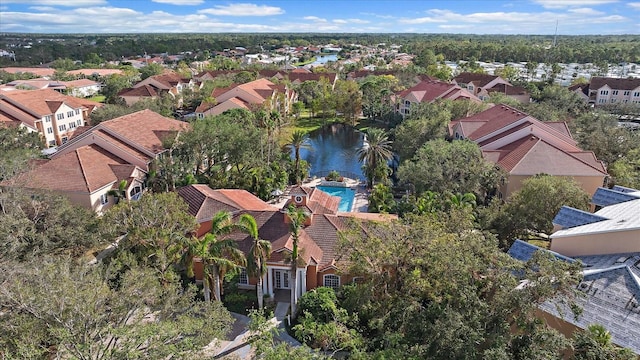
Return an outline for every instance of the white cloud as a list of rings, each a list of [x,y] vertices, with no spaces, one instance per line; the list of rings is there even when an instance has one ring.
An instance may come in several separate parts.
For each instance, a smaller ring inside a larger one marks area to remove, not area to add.
[[[597,11],[591,8],[575,8],[567,10],[571,13],[580,14],[580,15],[595,16],[603,15],[606,13],[599,11]]]
[[[574,7],[593,6],[606,4],[618,2],[618,0],[533,0],[533,2],[539,4],[545,8],[552,9],[557,9],[561,8]]]
[[[199,13],[209,14],[219,16],[269,16],[282,14],[285,12],[282,8],[264,5],[259,5],[247,3],[238,3],[224,6],[222,5],[217,5],[212,8],[208,9],[199,10]]]
[[[103,5],[108,2],[105,0],[3,0],[3,3],[11,3],[33,5],[58,6],[75,7],[92,6]]]
[[[152,0],[152,2],[168,4],[177,5],[181,6],[182,5],[199,5],[205,2],[203,1],[205,0]]]
[[[639,10],[640,10],[640,2],[630,2],[632,3],[628,3],[626,4],[634,9]]]
[[[303,20],[318,22],[327,22],[327,20],[323,18],[321,18],[314,16],[306,16],[302,18],[305,19]]]
[[[438,23],[445,22],[445,20],[433,18],[434,17],[423,17],[419,18],[410,18],[400,19],[399,22],[405,24],[415,24],[434,23]]]

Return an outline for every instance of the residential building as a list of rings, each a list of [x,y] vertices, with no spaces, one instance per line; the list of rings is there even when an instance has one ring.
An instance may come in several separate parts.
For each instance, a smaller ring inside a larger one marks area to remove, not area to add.
[[[598,210],[592,213],[564,206],[553,219],[554,233],[550,236],[551,240],[550,250],[543,249],[518,239],[509,250],[511,257],[527,262],[536,251],[549,252],[561,261],[578,262],[582,265],[583,279],[577,287],[579,294],[573,300],[580,310],[577,316],[564,298],[552,299],[542,304],[540,313],[550,325],[569,337],[578,329],[587,329],[590,324],[601,324],[610,332],[613,343],[640,354],[640,191],[615,185],[612,189],[600,188],[593,196],[591,202]]]
[[[334,86],[337,79],[337,73],[313,73],[306,69],[302,68],[298,68],[290,71],[274,70],[266,70],[266,69],[257,71],[258,77],[273,80],[288,80],[290,83],[295,85],[300,84],[306,81],[319,81],[324,79]],[[207,70],[202,72],[195,77],[198,81],[203,82],[207,80],[212,80],[220,76],[234,75],[247,70],[215,70],[217,71]]]
[[[589,194],[594,194],[597,188],[603,185],[607,174],[605,167],[595,156],[593,152],[584,151],[577,146],[577,142],[573,139],[565,122],[542,122],[529,115],[507,105],[497,105],[472,116],[452,121],[449,126],[450,135],[453,139],[460,140],[468,139],[477,143],[482,151],[484,158],[498,165],[507,175],[499,189],[498,196],[506,198],[521,188],[523,180],[540,173],[573,178]]]
[[[168,94],[173,97],[175,97],[182,93],[183,90],[188,88],[192,89],[196,86],[196,82],[192,79],[183,78],[179,73],[172,72],[161,74],[149,77],[137,83],[131,88],[123,89],[118,95],[124,99],[129,106],[144,98],[156,98],[164,94]]]
[[[49,160],[40,161],[36,166],[27,172],[2,183],[1,186],[12,186],[30,189],[51,191],[65,196],[75,203],[100,213],[115,203],[117,198],[137,199],[145,188],[145,181],[152,162],[166,152],[162,142],[167,138],[178,136],[179,132],[188,128],[187,123],[164,117],[150,110],[143,110],[138,112],[103,122],[91,128],[83,127],[66,143],[58,147],[57,151],[51,155]],[[112,195],[113,191],[121,191],[121,184],[124,180],[124,194]]]
[[[235,109],[244,109],[252,111],[260,107],[264,108],[268,111],[277,111],[286,114],[290,111],[291,104],[296,101],[297,97],[296,93],[284,84],[276,84],[264,78],[238,85],[233,85],[227,88],[213,90],[212,97],[217,101],[214,104],[206,102],[202,102],[195,111],[198,118],[213,115],[218,115],[228,110]]]
[[[299,245],[302,262],[297,268],[298,298],[308,290],[321,286],[337,287],[351,281],[352,277],[337,271],[341,263],[340,254],[337,253],[338,231],[346,227],[347,219],[359,219],[365,221],[388,221],[397,217],[388,215],[352,212],[348,213],[338,212],[339,197],[332,196],[315,188],[296,186],[291,189],[288,204],[304,210],[308,217],[300,233]],[[278,291],[288,291],[292,288],[291,279],[291,265],[286,261],[287,255],[291,253],[293,244],[289,226],[289,220],[284,210],[288,205],[280,209],[268,204],[246,191],[224,189],[214,190],[205,185],[191,185],[178,189],[178,193],[189,206],[189,213],[196,217],[200,226],[197,232],[197,236],[203,236],[211,230],[211,220],[218,211],[230,211],[236,219],[242,214],[251,214],[256,220],[260,238],[271,242],[272,251],[267,263],[267,273],[263,280],[264,293],[273,298]],[[235,233],[230,236],[236,241],[239,249],[247,255],[253,240],[245,234]],[[244,271],[240,277],[240,288],[254,288],[258,280],[248,277]],[[202,269],[196,268],[196,279],[202,279]]]
[[[614,187],[613,189],[599,188],[592,198],[592,203],[599,209],[594,213],[587,213],[568,207],[563,207],[553,221],[556,231],[550,236],[551,242],[550,249],[568,256],[574,257],[579,256],[604,255],[623,253],[640,253],[640,191],[634,190],[625,192],[623,187]]]
[[[22,80],[16,80],[8,83],[0,87],[0,90],[6,91],[23,90],[52,89],[65,94],[77,97],[86,97],[94,95],[99,92],[102,86],[100,83],[87,79],[82,79],[70,81],[62,81],[50,80],[43,78],[38,79]]]
[[[486,100],[494,93],[501,93],[524,103],[530,102],[530,97],[527,91],[523,87],[514,86],[504,79],[499,76],[480,73],[463,72],[457,75],[452,82],[467,90],[475,95],[482,100]]]
[[[640,106],[640,78],[619,78],[593,77],[590,81],[588,89],[589,102],[597,106],[616,104],[635,104]]]
[[[0,92],[0,116],[13,119],[20,122],[20,125],[30,131],[39,133],[47,147],[62,145],[69,140],[77,128],[88,124],[91,111],[100,106],[100,103],[65,95],[51,89],[12,91]]]
[[[55,75],[55,69],[51,68],[42,68],[20,67],[7,67],[3,68],[0,68],[0,71],[4,71],[8,73],[15,74],[32,74],[36,77],[49,77]]]
[[[82,69],[67,71],[67,75],[76,76],[80,75],[81,76],[88,77],[93,76],[104,77],[112,75],[123,75],[125,71],[118,69],[108,69],[101,68],[97,69]]]
[[[564,297],[546,301],[539,308],[539,316],[545,320],[547,324],[567,337],[572,337],[575,332],[581,330],[586,330],[590,325],[599,324],[605,327],[611,336],[612,344],[627,348],[640,355],[640,252],[613,254],[576,256],[569,257],[561,253],[550,251],[560,261],[575,262],[579,261],[582,265],[582,280],[577,287],[577,295],[572,300],[579,310],[577,314]],[[536,251],[550,252],[521,240],[516,240],[509,250],[509,254],[516,259],[523,261],[528,261]]]
[[[395,96],[397,104],[396,110],[404,117],[410,114],[411,107],[421,103],[431,103],[440,100],[458,100],[463,99],[478,102],[482,101],[473,94],[457,85],[436,80],[425,80],[410,88],[397,93]]]

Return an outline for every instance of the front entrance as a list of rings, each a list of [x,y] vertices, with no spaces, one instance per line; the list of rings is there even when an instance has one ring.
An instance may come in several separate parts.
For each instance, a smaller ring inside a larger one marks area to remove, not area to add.
[[[274,288],[277,289],[290,289],[290,283],[289,279],[290,271],[288,270],[273,270],[274,272]]]

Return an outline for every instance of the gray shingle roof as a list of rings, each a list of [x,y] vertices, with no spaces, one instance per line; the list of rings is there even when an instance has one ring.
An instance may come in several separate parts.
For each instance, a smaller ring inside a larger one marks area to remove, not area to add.
[[[573,263],[575,260],[569,257],[564,256],[558,253],[548,250],[539,247],[524,241],[517,239],[508,250],[508,254],[512,257],[518,260],[525,262],[531,259],[536,251],[543,251],[548,252],[553,255],[560,260],[562,260]]]
[[[581,315],[575,316],[568,305],[560,298],[547,301],[540,306],[541,310],[553,315],[585,330],[590,324],[601,324],[611,333],[613,343],[630,349],[640,355],[640,253],[619,254],[595,255],[577,257],[572,261],[581,261],[585,267],[583,271],[584,278],[577,288],[582,294],[575,299],[575,303],[582,309]],[[509,250],[509,254],[516,259],[526,261],[540,248],[517,239]]]
[[[596,191],[593,196],[591,202],[596,205],[601,207],[617,204],[628,201],[638,199],[638,197],[625,192],[622,192],[611,189],[604,188],[600,187]]]
[[[553,224],[561,226],[563,228],[569,228],[573,227],[592,223],[600,221],[607,220],[607,218],[588,212],[567,206],[562,206],[558,213],[552,221]]]

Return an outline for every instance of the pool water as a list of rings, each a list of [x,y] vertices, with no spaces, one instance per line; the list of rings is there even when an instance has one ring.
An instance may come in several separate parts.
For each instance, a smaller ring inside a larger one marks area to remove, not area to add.
[[[351,212],[353,204],[355,195],[355,189],[347,187],[339,187],[321,186],[317,186],[316,188],[333,196],[339,196],[341,199],[338,209],[338,211],[343,212]]]

